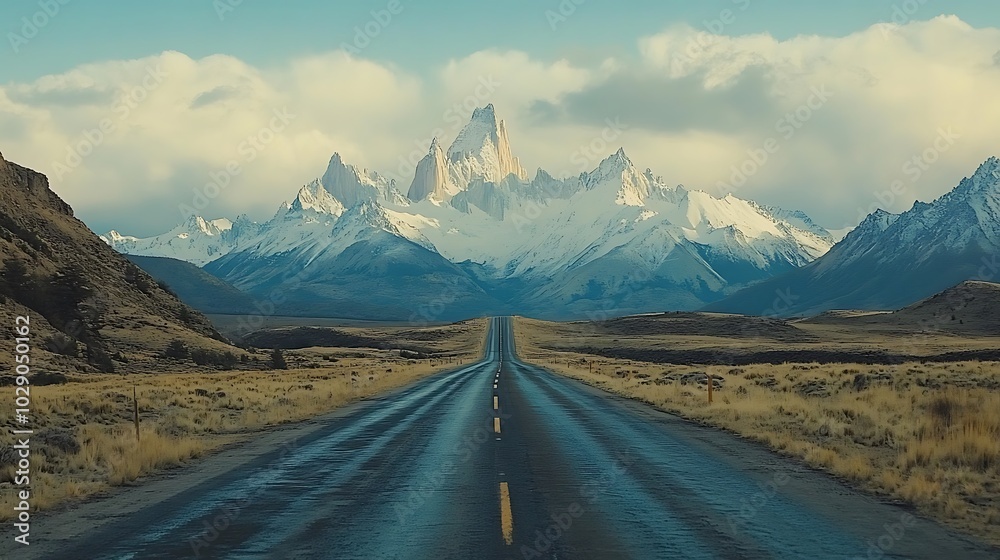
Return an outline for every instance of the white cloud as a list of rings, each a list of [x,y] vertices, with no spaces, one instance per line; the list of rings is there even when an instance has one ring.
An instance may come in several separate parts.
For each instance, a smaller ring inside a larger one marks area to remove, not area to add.
[[[857,220],[859,207],[867,211],[876,203],[893,211],[907,210],[915,199],[932,200],[970,173],[988,156],[1000,153],[993,123],[1000,122],[1000,98],[988,92],[1000,91],[1000,68],[992,61],[1000,42],[1000,29],[975,29],[954,16],[943,16],[927,21],[914,22],[888,30],[879,25],[841,38],[801,36],[780,42],[767,35],[733,37],[711,36],[686,27],[674,28],[639,41],[642,60],[650,72],[663,72],[674,78],[699,76],[706,90],[728,87],[742,79],[750,68],[767,74],[776,108],[769,123],[806,100],[811,87],[825,85],[836,94],[746,185],[741,194],[804,208],[835,228]],[[915,180],[903,170],[903,164],[932,146],[942,128],[960,136],[954,146]],[[723,180],[731,167],[747,158],[746,151],[775,133],[774,129],[732,129],[732,137],[746,140],[725,159],[717,161],[714,181]],[[904,180],[905,192],[888,198],[891,204],[878,203],[874,193],[888,190],[894,180]],[[692,176],[705,178],[703,172],[691,169]]]
[[[385,141],[396,118],[419,110],[420,82],[403,73],[338,52],[297,60],[278,70],[260,70],[232,57],[218,55],[195,60],[174,51],[146,58],[86,65],[63,75],[44,77],[30,84],[16,84],[0,90],[0,119],[15,121],[20,127],[5,127],[0,139],[6,157],[48,174],[54,188],[90,221],[105,223],[120,215],[122,228],[156,229],[180,221],[179,203],[190,204],[194,190],[211,181],[210,175],[236,160],[244,168],[205,212],[213,217],[245,211],[268,216],[281,200],[294,196],[295,187],[320,174],[333,151],[338,150],[349,157],[377,153],[393,145]],[[295,116],[280,132],[263,134],[253,158],[248,157],[247,139],[269,128],[276,112]],[[6,130],[25,130],[20,137],[7,137]]]
[[[887,29],[877,26],[843,37],[800,36],[782,42],[766,34],[733,37],[704,35],[689,27],[672,27],[657,35],[638,39],[636,60],[610,59],[590,64],[538,60],[526,52],[487,50],[445,62],[425,76],[337,51],[291,60],[277,68],[257,68],[229,55],[195,59],[173,51],[137,60],[112,61],[83,65],[66,73],[0,87],[0,147],[5,157],[49,174],[55,187],[97,230],[113,224],[128,233],[155,234],[180,220],[176,207],[232,160],[241,161],[243,171],[205,213],[212,218],[246,211],[265,218],[300,185],[321,174],[332,152],[339,151],[347,160],[407,180],[399,158],[422,151],[433,133],[449,143],[474,106],[493,102],[507,123],[515,152],[529,169],[541,166],[555,173],[577,170],[571,159],[579,148],[600,135],[606,119],[627,116],[628,129],[608,145],[609,153],[623,144],[636,165],[651,168],[670,182],[711,190],[769,136],[781,139],[780,150],[735,193],[805,210],[833,228],[851,225],[894,180],[906,180],[905,190],[887,204],[894,212],[908,208],[914,199],[933,199],[998,151],[994,124],[1000,121],[999,29],[974,29],[952,15]],[[787,140],[776,131],[778,120],[807,101],[814,87],[826,86],[835,95]],[[932,145],[940,129],[950,128],[961,138],[914,182],[902,165]],[[59,174],[55,167],[106,118],[114,127],[75,170]],[[296,115],[248,162],[239,146],[269,126],[276,110]]]

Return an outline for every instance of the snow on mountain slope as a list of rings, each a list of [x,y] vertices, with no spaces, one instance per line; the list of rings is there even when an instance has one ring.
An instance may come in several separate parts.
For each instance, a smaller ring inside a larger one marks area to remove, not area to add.
[[[151,238],[141,239],[130,236],[124,236],[113,230],[99,237],[121,253],[143,256],[165,256],[187,261],[201,266],[228,253],[233,248],[228,236],[223,235],[232,228],[232,223],[224,219],[208,221],[198,216],[191,216],[184,222],[168,232]]]
[[[452,166],[453,182],[458,185],[466,185],[477,176],[489,181],[498,182],[512,174],[522,180],[527,180],[527,173],[521,166],[518,159],[512,155],[511,149],[504,121],[498,119],[493,105],[489,104],[485,107],[474,110],[470,122],[464,127],[448,150],[447,157]]]
[[[597,293],[607,303],[649,306],[653,299],[614,292],[637,290],[636,278],[645,278],[647,291],[671,305],[688,307],[714,299],[736,287],[809,262],[830,249],[832,237],[801,213],[766,207],[731,196],[716,198],[704,192],[668,185],[650,170],[639,171],[622,148],[598,164],[594,171],[559,180],[539,168],[532,181],[512,154],[505,126],[490,105],[477,110],[446,152],[436,138],[417,167],[406,197],[381,175],[347,164],[335,153],[322,177],[301,188],[294,201],[282,205],[272,219],[260,224],[231,225],[194,218],[168,233],[148,239],[127,238],[111,231],[104,240],[122,252],[179,258],[200,265],[219,259],[212,268],[239,287],[249,289],[266,284],[274,276],[260,267],[277,266],[289,270],[341,265],[337,255],[361,246],[373,251],[396,238],[401,244],[377,258],[392,259],[391,255],[437,254],[452,263],[464,263],[465,270],[434,265],[439,274],[473,274],[479,284],[515,281],[526,287],[517,297],[542,307],[578,300],[581,311]],[[476,291],[462,278],[467,297]],[[562,287],[545,287],[558,279]]]
[[[314,181],[300,190],[295,200],[290,206],[290,210],[297,212],[309,211],[313,211],[319,214],[327,214],[335,216],[340,216],[346,210],[345,205],[336,198],[323,187],[318,180]]]
[[[718,200],[707,193],[659,184],[650,171],[639,173],[622,149],[601,163],[595,171],[562,182],[552,189],[555,195],[548,199],[530,190],[533,185],[509,181],[499,184],[478,182],[462,195],[469,195],[479,188],[489,195],[462,204],[460,214],[453,205],[416,203],[406,211],[428,219],[413,219],[413,225],[445,256],[455,262],[470,260],[498,270],[502,276],[546,275],[565,267],[580,266],[634,240],[641,239],[656,227],[667,227],[679,241],[709,246],[737,244],[729,254],[750,261],[764,271],[776,260],[785,260],[797,267],[824,253],[832,244],[832,240],[775,218],[754,204],[731,196]],[[719,233],[731,227],[740,233],[738,240]],[[552,186],[554,179],[543,178]]]
[[[407,200],[405,196],[397,190],[395,182],[384,177],[376,172],[350,165],[344,163],[339,153],[335,153],[332,157],[325,173],[318,181],[330,195],[346,207],[351,207],[366,200],[399,204],[406,204]]]
[[[995,256],[1000,253],[1000,160],[993,157],[980,166],[972,176],[964,179],[954,189],[930,203],[916,202],[910,210],[897,215],[877,209],[827,253],[808,265],[737,293],[710,306],[714,310],[750,313],[767,308],[766,302],[773,300],[774,289],[785,289],[795,297],[787,306],[787,314],[814,314],[830,309],[897,309],[968,280],[995,281],[1000,272]]]

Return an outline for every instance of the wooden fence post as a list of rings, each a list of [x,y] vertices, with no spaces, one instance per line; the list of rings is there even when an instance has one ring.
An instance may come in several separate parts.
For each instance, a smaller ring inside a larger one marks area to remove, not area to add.
[[[138,407],[137,400],[137,392],[135,384],[133,387],[134,417],[134,422],[137,444],[140,440],[139,421]]]

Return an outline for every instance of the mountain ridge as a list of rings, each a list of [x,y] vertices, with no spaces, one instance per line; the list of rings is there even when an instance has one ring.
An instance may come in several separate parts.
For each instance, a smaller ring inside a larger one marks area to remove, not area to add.
[[[559,180],[540,168],[531,180],[512,152],[506,127],[491,104],[477,110],[446,151],[436,137],[416,169],[406,196],[380,174],[350,165],[335,153],[323,175],[304,187],[267,222],[258,224],[237,218],[227,230],[214,224],[227,222],[193,219],[159,236],[139,240],[113,231],[102,236],[109,245],[129,254],[178,258],[202,266],[249,293],[263,289],[263,274],[251,268],[274,262],[302,271],[316,283],[339,283],[328,272],[325,279],[307,271],[363,242],[377,260],[393,253],[415,255],[409,243],[439,256],[434,273],[452,277],[452,285],[478,286],[470,292],[483,299],[466,310],[485,308],[524,312],[554,317],[567,308],[575,316],[601,309],[636,311],[654,304],[694,308],[719,298],[737,288],[811,261],[832,247],[834,239],[800,212],[766,207],[731,196],[717,198],[705,192],[666,184],[649,169],[640,172],[622,148],[600,161],[592,171]],[[400,286],[396,294],[385,293],[391,299],[407,299],[406,287]],[[432,302],[419,300],[397,306],[415,308]],[[444,263],[466,263],[456,271]],[[551,282],[563,282],[561,289],[546,285]],[[498,301],[489,293],[505,294]],[[649,240],[662,240],[662,247]]]
[[[962,179],[956,187],[929,203],[918,201],[908,210],[897,215],[880,209],[872,213],[828,252],[805,266],[747,288],[724,299],[706,306],[705,310],[759,314],[768,309],[776,291],[786,291],[794,300],[783,306],[779,314],[807,316],[837,309],[896,310],[967,281],[996,281],[1000,276],[1000,263],[996,260],[1000,251],[1000,159],[991,156],[970,176]]]

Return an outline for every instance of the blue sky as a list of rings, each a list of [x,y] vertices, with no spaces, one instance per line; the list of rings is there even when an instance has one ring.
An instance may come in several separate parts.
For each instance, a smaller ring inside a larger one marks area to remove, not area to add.
[[[420,159],[433,135],[448,145],[473,107],[493,103],[507,124],[513,152],[530,172],[540,167],[556,175],[592,169],[621,146],[640,169],[650,168],[667,182],[804,211],[831,230],[854,226],[876,207],[898,212],[943,194],[990,156],[1000,155],[994,127],[1000,116],[1000,32],[1000,12],[992,2],[923,0],[800,2],[769,0],[652,1],[562,0],[486,2],[187,0],[162,1],[8,0],[0,3],[4,44],[0,45],[0,150],[5,158],[47,173],[53,187],[96,232],[114,229],[140,236],[162,233],[183,219],[176,209],[236,158],[243,170],[203,212],[208,219],[247,214],[263,221],[307,183],[322,174],[332,154],[395,179],[405,191],[413,175],[404,160]],[[245,141],[282,110],[296,116],[248,160]],[[737,171],[773,136],[781,148],[745,178]],[[611,120],[625,125],[612,142],[589,151]],[[361,50],[344,52],[365,26],[376,31]],[[93,149],[86,144],[103,122],[110,128]],[[397,11],[384,25],[372,23],[372,12]],[[807,108],[807,122],[789,125],[789,115]],[[141,100],[123,106],[122,97],[141,94]],[[818,89],[833,95],[817,103]],[[41,25],[26,30],[23,18]]]
[[[683,21],[700,29],[730,8],[739,17],[724,30],[733,35],[767,32],[779,40],[809,34],[840,36],[892,19],[897,8],[920,19],[941,13],[954,14],[976,27],[1000,27],[1000,9],[989,0],[796,1],[782,0],[632,0],[624,3],[607,0],[564,1],[575,10],[553,30],[547,12],[560,13],[560,2],[551,0],[460,1],[444,2],[399,0],[403,10],[390,31],[373,43],[366,56],[420,71],[451,58],[490,48],[517,48],[546,58],[628,55],[634,51],[635,38]],[[63,72],[85,62],[138,57],[175,49],[195,58],[221,53],[230,54],[255,65],[279,65],[291,57],[334,49],[355,36],[354,28],[370,21],[372,11],[385,10],[387,0],[336,2],[320,0],[244,1],[219,18],[214,0],[100,1],[62,0],[68,2],[41,32],[16,55],[8,48],[0,49],[2,80],[29,80],[45,74]],[[7,0],[0,4],[0,19],[5,33],[20,33],[21,17],[30,17],[40,9],[38,0]]]

